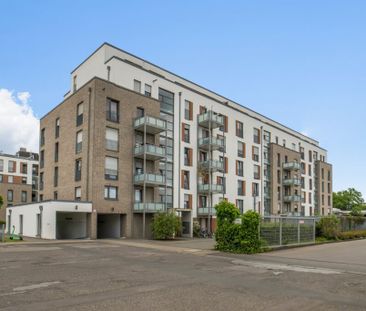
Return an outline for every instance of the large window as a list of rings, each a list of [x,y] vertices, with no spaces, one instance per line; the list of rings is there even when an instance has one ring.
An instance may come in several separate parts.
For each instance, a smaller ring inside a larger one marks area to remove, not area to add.
[[[243,200],[238,200],[240,199],[236,200],[236,205],[240,212],[242,214],[244,210],[244,205]]]
[[[183,135],[182,140],[187,143],[191,142],[190,141],[190,126],[188,124],[182,123],[183,133]]]
[[[241,137],[239,138],[243,138],[243,133],[244,135],[243,128],[243,123],[239,121],[236,121],[236,136]]]
[[[13,202],[13,190],[8,190],[7,193],[7,201],[9,202]]]
[[[105,179],[113,180],[117,180],[118,178],[118,159],[116,158],[110,157],[106,157],[105,160]]]
[[[185,109],[184,113],[186,121],[187,120],[193,120],[193,103],[191,102],[186,100],[185,103]]]
[[[14,161],[10,161],[9,159],[8,164],[8,171],[9,173],[13,173],[16,172],[16,162]]]
[[[187,166],[192,166],[192,154],[193,150],[190,148],[186,148],[185,146],[184,151],[184,165]]]
[[[82,160],[81,159],[77,159],[75,162],[75,181],[80,181],[81,179],[82,162]]]
[[[257,146],[253,146],[252,149],[252,157],[253,161],[259,162],[259,148]]]
[[[79,126],[82,124],[83,124],[83,103],[79,103],[77,106],[77,110],[76,125]]]
[[[114,151],[118,151],[119,142],[118,141],[118,130],[116,129],[110,128],[106,128],[106,149]]]
[[[260,179],[260,166],[256,165],[254,165],[254,179]]]
[[[83,134],[83,132],[82,131],[78,131],[76,135],[76,153],[80,153],[82,150]]]
[[[243,161],[241,161],[237,160],[236,163],[236,175],[240,176],[244,176],[244,172]]]
[[[237,189],[238,187],[238,195],[243,196],[245,195],[245,181],[241,180],[238,180]]]
[[[106,119],[109,121],[115,122],[119,122],[119,102],[111,99],[107,99],[106,108]]]
[[[258,128],[254,128],[253,131],[253,142],[259,144],[260,142],[260,130]]]
[[[113,186],[105,186],[104,191],[104,198],[110,200],[117,200],[118,198],[118,188]]]
[[[244,158],[245,156],[245,143],[239,141],[238,144],[238,157],[240,157]]]
[[[190,187],[190,178],[189,171],[182,171],[182,187],[185,189],[189,189]]]
[[[184,194],[184,208],[187,209],[191,209],[192,207],[192,195],[190,194]]]

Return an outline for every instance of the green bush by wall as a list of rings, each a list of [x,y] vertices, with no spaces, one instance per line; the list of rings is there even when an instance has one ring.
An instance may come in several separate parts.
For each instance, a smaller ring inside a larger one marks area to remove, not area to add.
[[[158,213],[154,215],[152,226],[152,230],[154,239],[161,240],[173,239],[175,237],[180,233],[181,229],[181,223],[180,218],[170,211],[169,213]]]

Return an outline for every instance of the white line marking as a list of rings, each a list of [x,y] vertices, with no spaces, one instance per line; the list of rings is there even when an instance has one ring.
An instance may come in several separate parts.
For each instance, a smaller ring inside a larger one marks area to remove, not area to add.
[[[52,285],[55,285],[61,283],[60,281],[56,281],[52,282],[47,282],[25,286],[14,288],[13,291],[24,291],[36,289],[48,287]]]

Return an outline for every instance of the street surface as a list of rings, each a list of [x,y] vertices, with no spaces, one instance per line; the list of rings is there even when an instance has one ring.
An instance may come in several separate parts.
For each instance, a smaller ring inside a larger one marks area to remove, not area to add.
[[[37,243],[29,242],[0,245],[0,310],[175,310],[276,310],[280,311],[289,310],[366,310],[366,240],[283,250],[254,256],[223,254],[212,250],[213,241],[203,240],[164,242],[128,240],[116,240],[43,242]]]

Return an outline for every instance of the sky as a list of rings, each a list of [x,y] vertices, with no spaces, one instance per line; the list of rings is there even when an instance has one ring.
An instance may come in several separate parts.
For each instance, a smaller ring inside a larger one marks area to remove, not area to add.
[[[353,187],[366,194],[366,143],[364,125],[366,113],[366,1],[348,0],[269,0],[265,1],[165,0],[144,1],[42,0],[32,1],[0,0],[2,11],[0,15],[0,151],[14,153],[21,145],[37,151],[39,118],[60,102],[70,86],[70,72],[104,42],[108,42],[182,76],[307,135],[319,141],[322,147],[328,150],[328,161],[333,164],[335,191]]]

